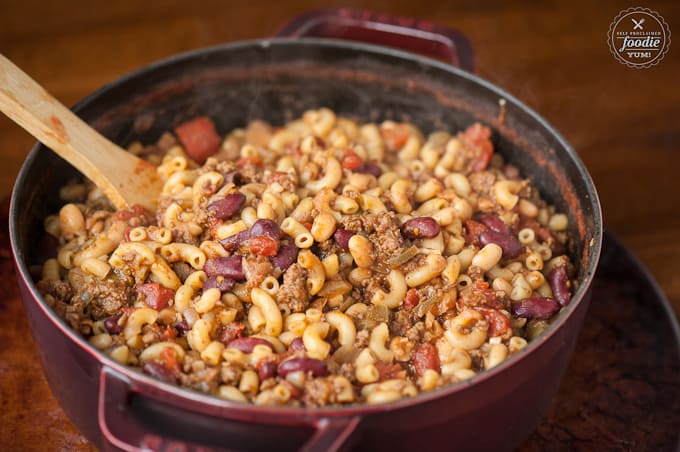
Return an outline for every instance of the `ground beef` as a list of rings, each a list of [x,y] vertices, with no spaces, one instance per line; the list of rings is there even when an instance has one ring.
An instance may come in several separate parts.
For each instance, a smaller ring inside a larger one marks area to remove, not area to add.
[[[488,196],[490,196],[492,191],[492,187],[496,180],[496,176],[492,172],[488,171],[484,171],[480,172],[475,172],[468,175],[468,179],[471,187],[475,192]]]
[[[184,282],[188,276],[194,272],[193,268],[185,262],[176,262],[171,264],[172,269],[173,269],[181,281]]]
[[[316,407],[324,406],[330,403],[332,403],[330,399],[333,394],[333,384],[328,378],[314,378],[305,382],[304,389],[304,393],[302,399],[303,403],[307,406]]]
[[[51,295],[57,301],[64,302],[70,299],[73,293],[72,287],[67,283],[63,281],[59,280],[42,280],[38,282],[37,287],[40,293],[44,295]]]
[[[219,379],[221,383],[225,384],[238,385],[242,374],[242,370],[239,366],[232,363],[225,362],[221,364],[220,370]]]
[[[332,237],[324,241],[316,244],[315,254],[316,254],[322,258],[334,254],[340,254],[344,252],[344,251],[337,243]]]
[[[218,159],[214,157],[209,157],[201,168],[198,169],[199,174],[204,174],[208,172],[217,172],[223,175],[236,171],[237,169],[236,167],[231,161]]]
[[[379,213],[367,213],[359,215],[346,216],[340,220],[341,226],[345,229],[366,235],[373,245],[375,260],[374,270],[383,273],[389,272],[389,268],[386,262],[392,257],[404,251],[404,240],[401,234],[399,220],[394,212],[381,212]]]
[[[390,324],[390,336],[405,336],[407,332],[413,325],[413,319],[410,311],[398,310],[393,313],[392,320]]]
[[[367,347],[368,345],[369,340],[370,336],[370,332],[367,330],[362,330],[358,331],[355,338],[354,347],[357,349],[361,349]]]
[[[280,287],[277,296],[277,301],[286,305],[294,312],[302,312],[306,310],[309,303],[309,296],[307,288],[307,270],[303,268],[300,264],[296,263],[288,268],[284,274],[283,283]]]
[[[209,366],[194,353],[187,353],[182,366],[183,368],[179,378],[182,385],[206,393],[213,392],[217,388],[220,371],[217,368]]]
[[[243,271],[247,281],[245,286],[249,289],[260,286],[265,277],[271,274],[273,270],[273,267],[268,257],[256,255],[246,255],[243,260]]]
[[[266,179],[266,183],[268,186],[274,183],[278,183],[282,187],[284,191],[289,192],[295,192],[297,187],[295,178],[292,174],[285,172],[276,171],[269,174]]]
[[[89,305],[92,315],[95,320],[99,320],[114,314],[121,308],[128,305],[132,297],[132,289],[124,282],[115,278],[100,279],[85,273],[77,267],[70,270],[68,276],[69,283],[75,290],[72,299],[72,304],[77,300]]]

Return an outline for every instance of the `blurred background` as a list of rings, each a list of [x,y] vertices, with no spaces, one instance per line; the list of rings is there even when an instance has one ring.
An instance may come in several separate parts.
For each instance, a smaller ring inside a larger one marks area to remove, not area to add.
[[[302,12],[322,7],[346,6],[425,19],[457,28],[469,38],[475,51],[477,74],[509,91],[548,119],[570,142],[584,160],[595,181],[603,205],[605,222],[648,266],[675,307],[680,314],[680,241],[677,236],[680,231],[680,104],[678,43],[671,44],[670,51],[658,66],[648,69],[629,69],[614,59],[606,44],[606,33],[615,15],[630,6],[623,2],[598,2],[596,7],[587,2],[479,1],[326,1],[303,0],[238,2],[213,0],[196,2],[169,0],[158,2],[118,1],[112,2],[4,1],[0,1],[0,51],[29,73],[65,104],[71,105],[95,89],[134,69],[176,53],[227,42],[271,36],[293,17]],[[0,199],[8,196],[20,166],[35,140],[5,117],[0,115]],[[643,5],[659,12],[669,24],[674,36],[680,36],[680,1],[650,1]]]

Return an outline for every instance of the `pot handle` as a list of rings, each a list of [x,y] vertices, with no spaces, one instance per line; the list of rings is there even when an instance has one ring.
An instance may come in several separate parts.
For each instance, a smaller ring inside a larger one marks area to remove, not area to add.
[[[474,60],[472,48],[468,39],[458,31],[442,25],[423,20],[345,8],[319,10],[307,12],[297,16],[284,26],[275,36],[280,37],[317,37],[342,39],[376,44],[413,52],[443,60],[455,66],[470,72],[474,72]]]
[[[98,398],[98,424],[103,435],[111,449],[131,452],[154,451],[173,451],[180,450],[186,452],[234,451],[233,449],[217,448],[178,439],[164,437],[150,432],[136,419],[130,408],[131,382],[127,377],[104,365],[100,373],[100,382]],[[313,434],[299,450],[306,452],[338,451],[348,447],[352,436],[361,420],[360,416],[353,417],[321,418],[312,424],[316,430]]]

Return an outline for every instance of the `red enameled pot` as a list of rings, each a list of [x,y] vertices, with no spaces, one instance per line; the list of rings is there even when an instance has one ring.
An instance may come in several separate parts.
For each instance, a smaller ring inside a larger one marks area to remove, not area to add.
[[[589,290],[599,257],[602,234],[601,208],[591,179],[572,147],[543,119],[512,96],[472,74],[472,60],[468,42],[456,32],[425,22],[340,10],[302,15],[281,32],[291,37],[242,42],[196,51],[155,63],[100,89],[74,107],[79,115],[122,146],[134,140],[151,141],[184,120],[201,114],[214,118],[221,133],[259,117],[277,125],[309,108],[324,106],[364,120],[411,120],[427,132],[437,127],[457,131],[478,120],[494,128],[494,146],[536,184],[548,200],[570,216],[571,256],[578,266],[579,285],[570,304],[540,338],[497,367],[462,383],[385,405],[313,409],[259,407],[232,403],[166,384],[116,363],[95,349],[52,312],[38,292],[29,268],[40,261],[39,244],[45,216],[58,210],[58,188],[78,173],[40,144],[33,149],[22,168],[13,192],[10,214],[11,239],[23,301],[49,385],[66,413],[86,437],[102,449],[202,450],[217,449],[246,450],[510,450],[531,432],[555,393],[588,306]],[[347,40],[387,44],[445,59],[446,63],[400,50]]]

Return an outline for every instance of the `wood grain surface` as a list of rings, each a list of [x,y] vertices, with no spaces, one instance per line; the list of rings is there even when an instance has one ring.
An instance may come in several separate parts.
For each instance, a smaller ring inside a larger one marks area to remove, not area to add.
[[[221,43],[273,35],[287,20],[304,11],[326,6],[348,6],[426,19],[457,28],[469,38],[475,51],[477,70],[481,76],[509,91],[541,114],[561,132],[583,158],[599,191],[606,224],[648,267],[673,305],[676,315],[680,314],[680,151],[680,42],[671,43],[670,51],[658,66],[641,70],[630,69],[616,61],[607,48],[606,36],[611,20],[629,4],[621,2],[544,2],[415,1],[393,0],[325,2],[306,0],[236,2],[225,0],[190,2],[171,0],[159,2],[117,1],[113,2],[0,0],[0,50],[68,106],[97,88],[134,69],[179,52]],[[49,392],[34,351],[7,257],[0,254],[0,319],[0,445],[22,445],[21,449],[86,450],[90,447],[66,419]],[[9,195],[19,169],[34,139],[3,116],[0,120],[0,199]],[[680,36],[680,1],[651,1],[640,4],[659,12],[669,24],[674,37]],[[636,448],[623,443],[620,449]]]

